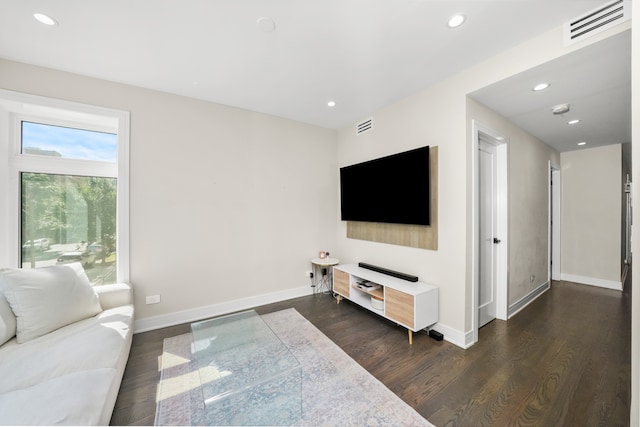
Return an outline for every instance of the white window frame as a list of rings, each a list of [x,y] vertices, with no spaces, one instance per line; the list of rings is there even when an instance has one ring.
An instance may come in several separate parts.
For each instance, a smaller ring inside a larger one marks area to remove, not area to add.
[[[5,174],[0,173],[0,181],[5,180],[4,202],[8,209],[0,212],[1,226],[7,239],[0,251],[0,265],[7,264],[13,267],[19,266],[21,245],[20,240],[20,173],[24,172],[69,175],[117,178],[116,221],[117,283],[130,282],[129,231],[129,136],[130,116],[129,112],[9,91],[0,90],[0,148],[4,145],[7,155]],[[118,134],[117,159],[116,163],[65,158],[21,153],[21,125],[23,121],[112,133]]]

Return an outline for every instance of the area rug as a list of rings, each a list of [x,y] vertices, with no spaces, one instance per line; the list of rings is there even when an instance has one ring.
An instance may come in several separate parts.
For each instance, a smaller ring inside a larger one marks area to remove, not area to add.
[[[293,308],[260,316],[302,364],[302,416],[294,425],[311,426],[433,426],[429,422],[363,368]],[[155,425],[203,425],[203,404],[199,374],[192,361],[191,333],[165,339],[161,365],[161,378],[158,389]]]

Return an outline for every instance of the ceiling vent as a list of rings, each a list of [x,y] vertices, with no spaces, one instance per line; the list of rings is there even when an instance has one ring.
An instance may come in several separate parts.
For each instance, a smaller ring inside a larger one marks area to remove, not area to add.
[[[359,135],[371,130],[372,128],[372,118],[370,118],[366,120],[356,125],[356,134]]]
[[[631,1],[617,0],[592,11],[565,24],[564,27],[564,42],[565,46],[572,44],[590,37],[596,34],[623,23],[631,19]]]

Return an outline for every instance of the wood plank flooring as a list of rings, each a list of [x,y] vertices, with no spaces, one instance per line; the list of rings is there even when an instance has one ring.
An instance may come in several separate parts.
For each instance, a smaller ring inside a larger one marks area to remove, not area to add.
[[[414,334],[413,346],[408,346],[406,330],[347,301],[338,305],[330,295],[322,294],[304,297],[256,308],[260,314],[293,307],[390,389],[436,426],[624,426],[629,424],[630,396],[630,285],[622,292],[564,282],[553,282],[551,289],[507,322],[495,320],[480,330],[478,343],[465,351],[445,341],[437,342],[423,333]],[[111,421],[111,425],[154,425],[156,385],[159,379],[158,364],[163,338],[189,332],[189,324],[135,335],[129,360]]]

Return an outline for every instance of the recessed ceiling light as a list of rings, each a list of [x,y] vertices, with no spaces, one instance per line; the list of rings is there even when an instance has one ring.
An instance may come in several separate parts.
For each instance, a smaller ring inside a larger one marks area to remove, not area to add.
[[[266,17],[261,17],[257,20],[256,24],[261,31],[263,32],[267,32],[267,33],[275,31],[276,26],[275,22],[272,18]]]
[[[51,17],[45,14],[39,13],[34,13],[33,17],[38,21],[43,24],[50,26],[54,26],[57,25],[57,21]]]
[[[567,122],[567,124],[572,125],[576,124],[580,122],[580,119],[573,119],[575,120],[571,120]]]
[[[464,15],[460,14],[455,14],[457,15],[454,15],[448,20],[447,25],[450,28],[455,28],[460,26],[465,22],[466,18]]]
[[[587,144],[586,142],[582,141],[583,142],[578,142],[577,145],[579,146],[583,146]]]
[[[336,102],[332,100],[330,101],[328,101],[327,104],[328,107],[332,108],[336,106]]]
[[[551,86],[549,85],[551,84],[544,82],[546,83],[540,83],[536,85],[533,89],[533,91],[541,91],[546,89]]]

